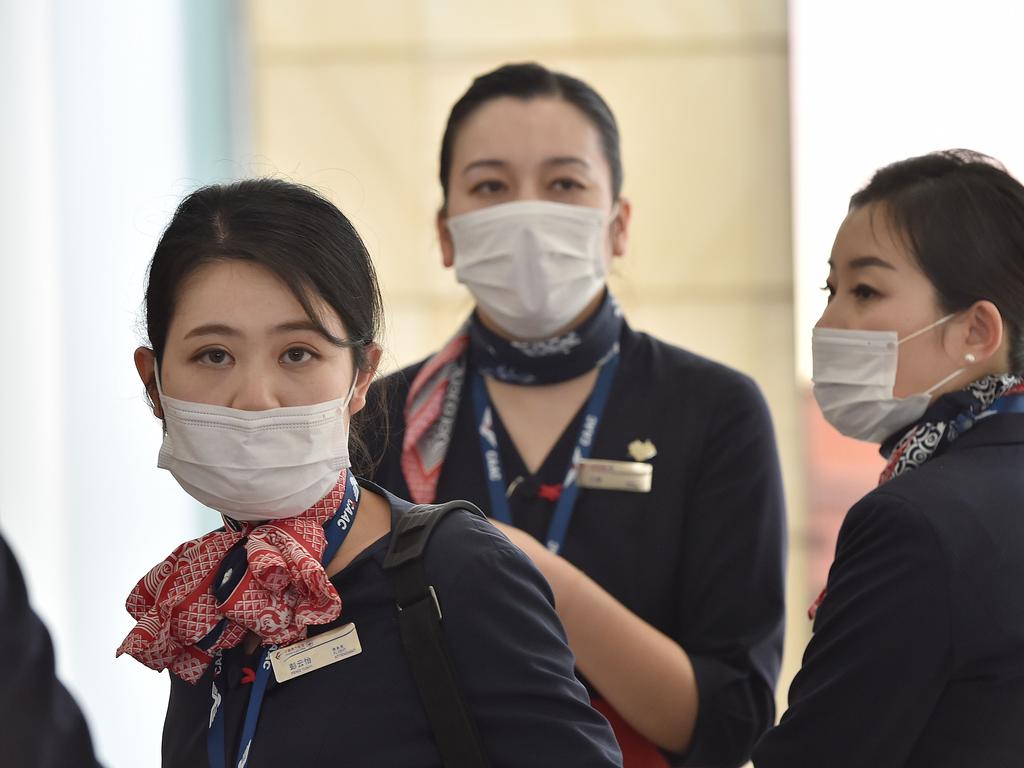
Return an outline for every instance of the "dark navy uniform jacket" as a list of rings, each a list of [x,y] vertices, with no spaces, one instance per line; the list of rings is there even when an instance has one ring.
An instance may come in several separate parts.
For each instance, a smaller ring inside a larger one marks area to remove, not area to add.
[[[651,440],[658,454],[653,458],[653,486],[650,493],[581,489],[562,554],[642,619],[676,640],[691,658],[698,683],[699,714],[691,746],[685,755],[664,755],[671,764],[683,766],[739,766],[747,761],[754,743],[774,721],[774,690],[781,659],[784,616],[785,524],[781,479],[772,426],[765,402],[753,381],[740,373],[624,326],[620,340],[621,356],[606,410],[596,431],[593,458],[633,461],[628,447],[633,440]],[[514,524],[544,542],[554,504],[539,493],[541,484],[561,484],[569,465],[583,416],[582,408],[535,475],[529,474],[495,412],[495,426],[506,482],[521,478],[509,499]],[[487,512],[489,497],[471,398],[466,389],[456,418],[451,445],[438,484],[437,500],[468,499]],[[384,379],[370,392],[387,406],[390,432],[370,434],[370,457],[383,455],[373,479],[401,494],[408,491],[400,466],[406,393],[422,362]]]
[[[1024,764],[1024,414],[1001,414],[982,421],[947,446],[945,452],[869,493],[849,511],[839,534],[835,559],[802,666],[790,689],[788,711],[755,751],[756,768],[962,768],[1018,768]]]
[[[442,628],[463,697],[477,726],[492,766],[621,766],[621,758],[609,725],[589,704],[586,690],[574,675],[573,664],[547,583],[529,560],[486,520],[464,510],[443,517],[428,542],[424,562],[428,583],[434,585],[443,615]],[[390,533],[367,548],[331,580],[342,598],[342,615],[335,623],[310,628],[310,637],[350,621],[355,624],[363,652],[278,685],[271,677],[246,768],[323,766],[413,768],[440,766],[440,759],[401,644],[392,576],[381,569],[390,540]],[[194,687],[171,675],[171,691],[163,738],[164,768],[207,766],[207,739],[212,687],[212,666]],[[251,685],[242,682],[244,666],[253,666],[255,659],[236,649],[224,654],[226,743],[232,752],[224,764],[233,765]],[[409,504],[389,495],[394,520]]]
[[[67,691],[55,676],[53,648],[46,628],[30,607],[22,574],[6,542],[0,536],[0,659],[4,659],[0,684],[0,765],[39,768],[91,767],[97,765],[87,727],[81,712]]]

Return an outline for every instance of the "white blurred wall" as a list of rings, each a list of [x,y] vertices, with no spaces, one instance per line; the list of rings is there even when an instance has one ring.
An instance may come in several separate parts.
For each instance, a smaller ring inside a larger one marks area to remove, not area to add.
[[[1024,5],[1017,0],[850,0],[790,0],[790,33],[794,235],[797,308],[796,328],[799,370],[804,381],[810,377],[810,329],[824,308],[824,294],[819,290],[827,276],[827,262],[835,233],[846,214],[849,197],[867,182],[874,170],[894,161],[936,150],[965,147],[995,156],[1018,178],[1024,178],[1024,101],[1021,97],[1021,79],[1024,72]]]
[[[61,675],[85,710],[102,761],[116,768],[157,766],[168,679],[113,651],[133,624],[122,603],[137,579],[181,541],[213,526],[167,475],[155,467],[161,429],[144,402],[131,357],[142,336],[138,327],[145,266],[161,231],[183,192],[205,180],[194,162],[195,120],[190,117],[186,29],[195,20],[196,5],[176,0],[138,3],[131,0],[0,2],[0,104],[5,136],[0,148],[0,376],[0,529],[13,547],[26,574],[33,602],[52,630]],[[203,74],[209,80],[221,76],[215,68]]]

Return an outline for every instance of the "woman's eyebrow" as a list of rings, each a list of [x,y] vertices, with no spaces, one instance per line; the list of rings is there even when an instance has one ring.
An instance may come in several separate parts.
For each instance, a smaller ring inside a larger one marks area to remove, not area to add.
[[[889,262],[877,256],[861,256],[850,260],[847,266],[852,270],[862,269],[870,267],[878,267],[892,270],[896,270],[895,266]]]
[[[278,324],[271,329],[271,333],[279,334],[300,331],[312,332],[324,339],[332,345],[343,348],[351,344],[350,340],[343,339],[335,336],[324,327],[316,323],[309,319],[301,319]]]
[[[290,321],[276,325],[271,330],[272,333],[286,333],[298,331],[310,331],[322,336],[324,335],[322,328],[308,319]]]
[[[191,330],[185,334],[184,339],[187,339],[199,336],[214,335],[239,336],[242,335],[240,331],[227,325],[218,323],[212,323],[199,326]]]
[[[481,168],[503,168],[508,165],[505,161],[497,159],[480,159],[467,164],[462,170],[463,175],[467,174],[474,170]]]
[[[896,266],[885,260],[876,256],[860,256],[852,259],[844,265],[847,269],[854,270],[862,269],[870,267],[878,267],[897,271]],[[827,262],[830,269],[836,269],[836,265],[831,257]]]
[[[589,169],[591,164],[584,158],[573,156],[557,156],[546,159],[542,164],[546,166],[573,165],[579,165]]]

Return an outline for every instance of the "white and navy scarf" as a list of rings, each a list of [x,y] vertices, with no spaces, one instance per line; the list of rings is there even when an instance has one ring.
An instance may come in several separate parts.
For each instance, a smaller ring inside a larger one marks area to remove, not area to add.
[[[1024,379],[1016,375],[1004,374],[986,376],[973,382],[961,390],[943,395],[930,405],[919,421],[893,436],[882,444],[880,451],[887,461],[878,481],[879,486],[906,472],[916,468],[945,451],[949,445],[982,420],[995,414],[991,407],[1001,397],[1024,393]],[[826,595],[826,587],[808,608],[808,616],[812,621]]]
[[[527,386],[557,383],[575,378],[599,366],[617,351],[623,323],[621,308],[607,290],[599,309],[579,327],[549,339],[525,341],[508,340],[486,328],[475,311],[451,339],[421,367],[410,387],[405,406],[405,427],[401,459],[401,465],[413,502],[430,504],[435,500],[437,485],[450,443],[468,369],[504,382]]]

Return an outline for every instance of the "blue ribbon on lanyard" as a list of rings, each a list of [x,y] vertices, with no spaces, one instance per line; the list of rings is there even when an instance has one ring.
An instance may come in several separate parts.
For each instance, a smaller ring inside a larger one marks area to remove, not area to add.
[[[277,649],[278,645],[270,645],[263,648],[252,686],[239,744],[239,750],[234,768],[244,768],[248,761],[271,671],[270,653]],[[324,527],[327,542],[322,561],[324,567],[332,560],[352,528],[359,504],[360,490],[352,472],[348,470],[344,497],[338,509]],[[212,694],[213,699],[208,736],[208,757],[211,768],[225,768],[225,744],[223,660],[219,650],[213,658],[214,674]],[[244,556],[244,542],[239,542],[242,546],[227,555],[214,582],[220,585],[215,591],[219,602],[223,602],[241,579],[244,568],[233,569],[229,563],[234,552],[241,552],[242,563],[248,564]],[[227,621],[223,620],[204,642],[209,646],[213,644]],[[223,579],[223,572],[235,575],[234,579]]]
[[[586,404],[583,420],[569,467],[564,478],[562,491],[554,510],[547,534],[546,547],[556,555],[563,546],[579,491],[576,481],[576,467],[579,461],[590,457],[594,437],[607,403],[619,359],[617,349],[602,365],[594,388]],[[496,436],[493,426],[493,411],[483,377],[479,372],[474,372],[472,379],[473,399],[491,506],[491,514],[500,522],[511,524],[512,518]]]
[[[1024,393],[1008,395],[999,398],[991,405],[989,410],[998,413],[1019,413],[1024,412]]]

